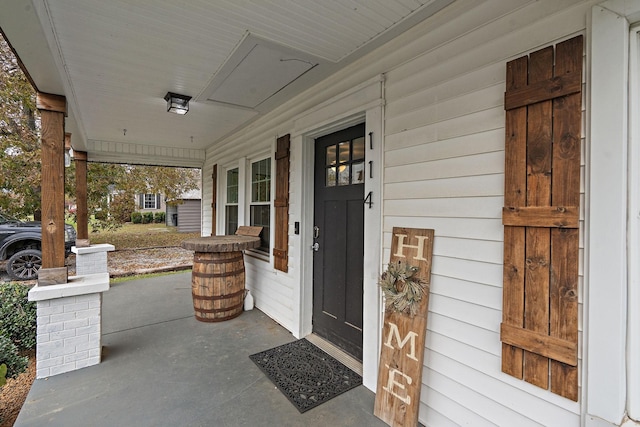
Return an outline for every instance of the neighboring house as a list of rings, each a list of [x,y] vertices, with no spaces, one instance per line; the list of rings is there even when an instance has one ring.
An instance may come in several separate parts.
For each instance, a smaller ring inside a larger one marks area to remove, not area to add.
[[[177,203],[167,203],[163,195],[159,194],[140,194],[136,195],[136,211],[141,213],[150,212],[156,213],[161,212],[165,212],[165,223],[169,226],[177,226],[179,232],[200,232],[201,228],[201,191],[198,189],[184,193]]]
[[[640,412],[640,0],[441,1],[442,10],[359,57],[330,76],[263,114],[249,107],[235,108],[251,123],[219,129],[225,135],[200,151],[190,148],[202,127],[215,119],[196,114],[225,106],[202,97],[189,116],[166,118],[172,131],[187,122],[194,130],[172,133],[174,148],[152,146],[161,133],[162,120],[149,120],[155,128],[138,145],[126,140],[105,141],[99,128],[83,141],[91,159],[152,162],[203,168],[202,235],[233,233],[239,224],[263,226],[262,247],[246,252],[246,280],[258,308],[299,338],[317,332],[362,360],[364,386],[376,392],[383,320],[379,276],[390,257],[393,227],[434,228],[435,234],[425,355],[418,420],[425,426],[532,426],[585,427],[640,426]],[[66,87],[90,77],[90,73],[72,74],[96,59],[80,36],[95,36],[93,26],[76,26],[74,20],[94,16],[105,19],[94,2],[84,10],[79,2],[68,9],[56,1],[35,7],[44,18],[30,31],[37,42],[31,43],[26,27],[0,15],[0,25],[28,69],[32,64],[37,84],[53,74],[65,83],[55,87],[78,105],[103,105],[89,88],[86,100]],[[284,7],[263,20],[257,12],[245,22],[244,35],[253,21],[264,24],[252,30],[307,42],[318,50],[342,45],[340,39],[308,37],[304,27],[297,34],[277,25]],[[180,40],[171,40],[174,49],[155,55],[168,62],[178,50],[184,62],[205,54],[214,41],[200,36],[184,54]],[[210,63],[165,78],[204,76],[206,81],[183,85],[193,94],[206,92]],[[135,60],[161,34],[153,29],[125,45]],[[143,63],[120,59],[118,71],[134,70],[144,78],[141,88],[153,81]],[[133,35],[145,28],[125,20],[134,14],[127,10],[102,24],[110,30],[121,19]],[[29,8],[0,0],[0,6],[28,16]],[[343,272],[357,289],[332,287]],[[40,67],[41,50],[51,56],[52,67]],[[194,21],[202,15],[203,2],[195,11],[182,3]],[[147,94],[136,97],[135,109],[150,104]],[[216,25],[188,25],[190,31],[206,31]],[[304,18],[313,4],[294,12]],[[313,27],[314,19],[299,19],[304,26]],[[332,308],[320,304],[328,294],[331,298]],[[98,95],[105,76],[93,84]],[[105,124],[114,118],[103,110]],[[351,28],[355,35],[369,27]],[[514,342],[528,341],[521,350]],[[169,70],[186,69],[173,63]]]

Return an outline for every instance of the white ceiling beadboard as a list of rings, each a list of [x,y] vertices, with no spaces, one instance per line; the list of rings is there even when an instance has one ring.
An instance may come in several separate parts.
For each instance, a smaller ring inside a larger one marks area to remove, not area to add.
[[[136,146],[176,147],[188,151],[187,157],[197,157],[210,145],[403,31],[449,4],[454,0],[94,0],[33,0],[25,3],[1,0],[0,24],[11,42],[12,36],[21,30],[12,17],[29,22],[30,14],[35,14],[40,27],[32,30],[35,45],[38,33],[43,34],[57,68],[62,87],[57,89],[41,78],[44,86],[37,89],[66,95],[76,134],[71,136],[74,149],[88,150],[90,158],[99,162],[101,155],[96,147],[125,147],[123,154],[141,151]],[[188,115],[182,116],[167,113],[163,97],[169,91],[193,97]],[[37,85],[46,60],[29,55],[20,43],[29,43],[20,39],[15,47],[28,69],[33,68]],[[242,42],[250,39],[264,41],[250,54],[244,51]],[[257,68],[261,74],[247,72]],[[265,67],[257,67],[262,59]]]

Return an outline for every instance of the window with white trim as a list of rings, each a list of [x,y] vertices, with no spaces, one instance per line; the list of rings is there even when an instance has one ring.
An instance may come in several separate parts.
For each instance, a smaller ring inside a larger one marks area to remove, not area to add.
[[[227,170],[226,177],[226,192],[225,215],[225,235],[234,235],[238,227],[238,205],[239,171],[238,167],[233,169]]]
[[[159,209],[160,207],[160,195],[158,194],[143,194],[145,195],[141,195],[140,208],[143,209]]]
[[[250,217],[249,220],[251,226],[259,226],[263,227],[261,235],[261,246],[255,250],[269,254],[270,248],[270,221],[271,199],[271,157],[251,163],[251,196],[249,208]]]

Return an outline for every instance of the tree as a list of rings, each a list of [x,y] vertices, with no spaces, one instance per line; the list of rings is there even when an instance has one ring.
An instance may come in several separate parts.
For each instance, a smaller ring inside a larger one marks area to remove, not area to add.
[[[137,194],[145,193],[162,194],[170,205],[174,205],[180,203],[180,198],[185,192],[199,188],[200,173],[198,169],[144,166],[133,166],[128,169],[128,181],[129,185],[127,189],[130,193]]]
[[[35,91],[21,69],[15,56],[4,39],[0,37],[0,200],[0,209],[8,214],[20,217],[26,217],[34,214],[40,207],[40,148],[38,132],[39,119],[35,105]]]
[[[94,228],[113,228],[119,226],[125,218],[130,220],[130,213],[134,208],[135,195],[149,193],[163,195],[169,204],[180,203],[180,196],[185,192],[199,188],[200,173],[199,169],[119,164],[89,163],[87,174],[87,201],[89,214],[95,218],[93,224]]]

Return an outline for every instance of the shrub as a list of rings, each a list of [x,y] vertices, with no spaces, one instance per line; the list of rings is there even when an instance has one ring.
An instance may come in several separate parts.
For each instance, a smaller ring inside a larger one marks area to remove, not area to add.
[[[36,302],[28,302],[28,295],[29,287],[19,283],[8,283],[0,285],[0,334],[6,336],[20,349],[31,349],[35,347],[36,343]]]
[[[0,334],[0,364],[5,364],[7,368],[6,378],[14,378],[18,375],[26,370],[28,363],[28,357],[18,355],[18,349],[13,343],[10,338]]]
[[[154,222],[157,223],[164,223],[165,221],[165,212],[156,212],[154,215]]]
[[[94,215],[94,218],[101,221],[107,220],[108,216],[108,211],[105,209],[100,209],[102,210],[97,210]]]
[[[92,233],[98,233],[101,231],[113,231],[121,227],[122,223],[118,222],[113,218],[107,215],[106,217],[100,216],[102,218],[107,218],[105,219],[100,219],[94,216],[89,219],[89,223],[90,227]]]
[[[7,367],[6,364],[2,363],[1,365],[0,363],[0,387],[1,387],[6,384]],[[2,418],[0,416],[0,422],[2,422]]]
[[[143,223],[142,222],[142,217],[141,213],[137,212],[133,212],[131,215],[131,219],[132,223],[137,224]]]
[[[145,224],[153,223],[153,218],[154,216],[153,212],[144,212],[142,216],[142,223]]]

